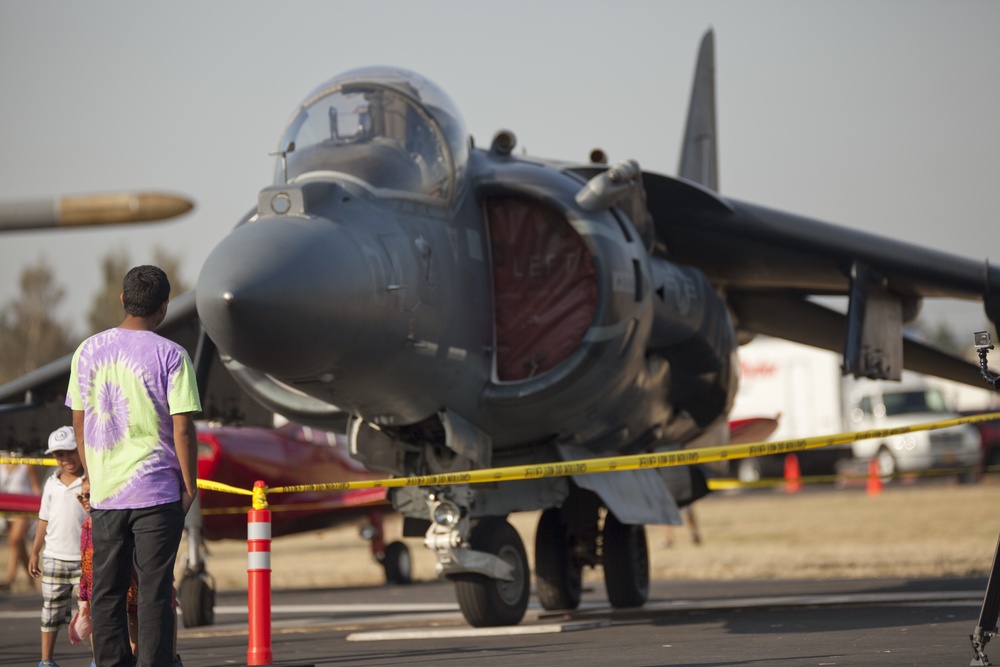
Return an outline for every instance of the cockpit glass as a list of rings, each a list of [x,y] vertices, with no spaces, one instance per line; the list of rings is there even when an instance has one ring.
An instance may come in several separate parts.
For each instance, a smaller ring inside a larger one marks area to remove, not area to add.
[[[315,172],[336,172],[362,181],[374,188],[424,195],[450,201],[458,190],[467,155],[466,141],[461,122],[450,107],[441,108],[428,102],[450,102],[431,84],[417,75],[400,70],[373,68],[346,74],[333,80],[308,98],[289,124],[281,141],[282,151],[295,144],[285,157],[288,180]],[[284,179],[285,175],[280,165],[275,179]]]

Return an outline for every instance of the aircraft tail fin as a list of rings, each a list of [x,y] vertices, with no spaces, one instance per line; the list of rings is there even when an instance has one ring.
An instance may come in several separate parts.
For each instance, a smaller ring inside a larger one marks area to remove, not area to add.
[[[699,184],[714,191],[718,190],[717,140],[716,125],[714,63],[714,34],[711,29],[705,33],[700,46],[691,95],[685,132],[678,172],[679,177]]]

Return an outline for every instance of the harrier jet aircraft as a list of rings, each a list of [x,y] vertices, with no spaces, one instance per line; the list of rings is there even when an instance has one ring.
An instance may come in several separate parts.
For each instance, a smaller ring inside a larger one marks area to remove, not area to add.
[[[737,385],[737,344],[760,332],[843,352],[845,372],[869,377],[896,378],[904,367],[978,385],[978,367],[902,338],[923,297],[981,298],[994,324],[1000,315],[1000,270],[975,261],[729,199],[717,192],[713,36],[709,32],[701,43],[678,177],[646,172],[633,161],[608,165],[599,151],[583,164],[516,155],[514,133],[500,130],[488,147],[474,145],[453,102],[428,79],[403,69],[367,68],[340,74],[305,97],[281,136],[274,182],[261,191],[256,205],[208,257],[194,292],[173,302],[161,332],[188,345],[201,378],[207,418],[258,424],[276,411],[296,423],[323,429],[345,428],[353,455],[371,469],[408,476],[656,451],[726,442],[728,414]],[[472,626],[516,624],[526,611],[531,573],[521,538],[505,517],[513,511],[542,510],[535,538],[534,576],[545,609],[573,608],[580,602],[582,569],[601,565],[612,606],[637,606],[646,601],[649,576],[644,524],[680,523],[678,507],[706,493],[704,470],[668,468],[483,484],[393,489],[391,502],[405,517],[404,534],[423,534],[441,575],[454,581],[460,608]],[[67,365],[65,359],[0,389],[2,439],[39,442],[64,398]],[[815,304],[810,295],[848,295],[846,315]]]

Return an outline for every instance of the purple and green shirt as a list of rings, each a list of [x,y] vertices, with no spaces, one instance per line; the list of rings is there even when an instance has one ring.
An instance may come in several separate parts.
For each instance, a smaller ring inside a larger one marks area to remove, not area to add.
[[[183,347],[153,332],[115,328],[97,334],[84,341],[74,353],[65,405],[84,414],[84,443],[91,486],[91,506],[98,510],[146,508],[176,501],[181,498],[183,479],[174,444],[172,415],[201,411],[201,406],[193,366]]]

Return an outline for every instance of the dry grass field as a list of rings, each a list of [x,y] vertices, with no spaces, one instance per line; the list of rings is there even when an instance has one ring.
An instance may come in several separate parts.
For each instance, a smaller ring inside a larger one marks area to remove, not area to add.
[[[781,491],[715,493],[695,504],[694,512],[702,538],[700,546],[693,543],[688,525],[672,529],[672,547],[665,544],[670,529],[660,526],[646,528],[654,579],[735,579],[965,576],[988,574],[1000,529],[1000,480],[993,479],[976,485],[961,485],[943,480],[919,485],[889,484],[879,496],[868,497],[862,488],[811,490],[789,495]],[[384,580],[381,568],[371,560],[368,544],[358,537],[358,525],[281,538],[272,543],[272,580],[275,587],[337,586],[380,583]],[[246,555],[245,542],[212,542],[210,568],[220,590],[246,588]],[[407,539],[413,558],[415,580],[434,579],[434,559],[419,539]],[[537,512],[515,514],[510,519],[521,535],[532,563]],[[586,571],[586,578],[603,578],[600,569]],[[386,526],[390,536],[399,534],[398,523]]]
[[[978,484],[962,485],[946,480],[915,484],[889,483],[879,496],[867,496],[863,488],[810,488],[791,495],[780,490],[748,492],[718,492],[696,503],[694,511],[702,539],[700,546],[693,543],[688,525],[671,530],[658,526],[646,528],[653,572],[655,579],[742,579],[963,576],[988,574],[1000,527],[1000,481],[994,477]],[[324,587],[382,583],[383,571],[371,558],[368,543],[359,538],[359,525],[279,538],[272,543],[272,581],[275,588]],[[246,588],[246,544],[240,541],[210,542],[209,569],[220,591]],[[434,579],[433,558],[418,539],[408,539],[417,581]],[[516,514],[510,518],[521,535],[532,563],[537,512]],[[398,521],[386,526],[390,538],[399,534]],[[586,571],[586,579],[601,579],[600,569]],[[0,550],[0,568],[6,568],[7,550]],[[26,590],[22,572],[14,590]],[[672,546],[665,544],[672,531]]]

